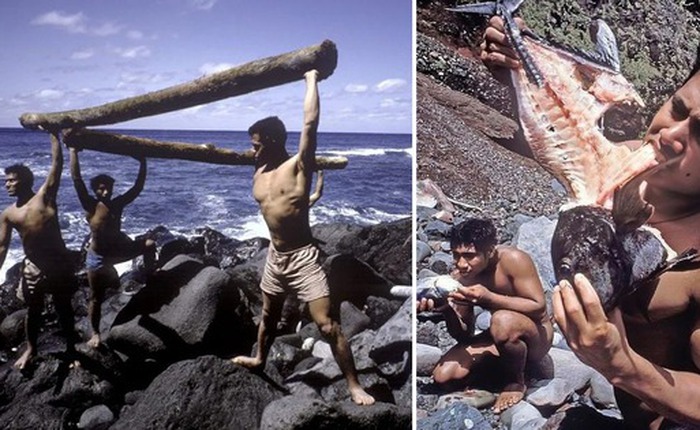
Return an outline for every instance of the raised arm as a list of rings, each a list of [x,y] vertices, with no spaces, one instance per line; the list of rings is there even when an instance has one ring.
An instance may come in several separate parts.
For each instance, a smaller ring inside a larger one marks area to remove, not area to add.
[[[40,194],[46,204],[55,203],[57,198],[63,166],[63,157],[62,148],[59,136],[59,132],[51,132],[51,151],[52,157],[51,166],[45,182],[40,188],[37,194]]]
[[[147,165],[145,157],[133,157],[140,162],[139,172],[138,173],[137,178],[133,186],[125,193],[118,198],[123,205],[127,205],[134,201],[140,194],[144,188],[147,172]]]
[[[315,164],[315,155],[317,143],[317,131],[319,123],[320,109],[320,105],[318,91],[318,71],[312,70],[305,73],[306,87],[306,92],[304,100],[304,122],[300,137],[298,163],[300,170],[312,171]]]
[[[75,147],[70,147],[69,151],[70,157],[70,170],[75,189],[82,206],[87,211],[91,211],[94,206],[95,199],[90,196],[87,188],[83,180],[80,169],[78,151]]]

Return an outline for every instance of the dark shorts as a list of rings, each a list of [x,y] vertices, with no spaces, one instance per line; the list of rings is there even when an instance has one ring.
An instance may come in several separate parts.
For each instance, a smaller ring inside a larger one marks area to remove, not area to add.
[[[72,295],[77,289],[77,279],[74,272],[73,264],[68,260],[61,264],[56,264],[50,269],[43,270],[30,260],[25,258],[22,265],[22,273],[21,290],[24,300],[28,300],[37,295],[49,294],[56,295]]]

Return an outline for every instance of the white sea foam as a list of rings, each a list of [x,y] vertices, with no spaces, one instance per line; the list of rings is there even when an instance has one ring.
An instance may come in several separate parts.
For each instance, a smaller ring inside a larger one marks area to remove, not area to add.
[[[259,211],[257,214],[243,218],[239,223],[240,224],[223,230],[224,234],[239,240],[245,240],[258,237],[270,239],[269,231],[262,215]]]
[[[340,221],[338,222],[350,222],[361,225],[372,225],[384,222],[389,222],[410,216],[407,214],[394,214],[382,211],[374,208],[358,209],[355,207],[345,204],[335,205],[322,205],[316,206],[311,210],[310,217],[311,224]]]
[[[388,148],[353,148],[355,149],[339,150],[326,150],[318,153],[319,155],[340,156],[373,156],[403,153],[408,156],[412,156],[412,148],[386,149]]]
[[[23,250],[20,248],[11,248],[8,252],[4,263],[0,268],[0,284],[4,283],[6,279],[6,272],[11,268],[17,263],[21,262],[24,256]]]

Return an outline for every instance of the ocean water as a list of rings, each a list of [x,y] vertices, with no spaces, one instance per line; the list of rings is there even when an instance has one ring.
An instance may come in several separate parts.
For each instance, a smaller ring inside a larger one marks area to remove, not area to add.
[[[124,211],[123,230],[132,237],[162,224],[177,234],[192,235],[197,228],[208,226],[238,240],[270,236],[251,193],[253,166],[226,166],[179,160],[149,159],[147,180],[143,193]],[[350,161],[345,169],[324,171],[324,196],[311,208],[311,224],[339,222],[369,225],[410,216],[412,188],[411,184],[413,152],[411,134],[319,133],[317,155],[343,155]],[[15,163],[23,163],[32,169],[35,176],[35,191],[43,183],[50,165],[50,147],[48,134],[17,128],[0,128],[1,159],[3,168]],[[64,240],[69,248],[78,249],[89,232],[82,208],[77,198],[69,172],[68,151],[64,150],[64,166],[59,194],[59,219]],[[219,147],[242,151],[251,148],[247,132],[225,131],[158,130],[105,130],[129,135],[167,141],[195,143],[211,143]],[[114,195],[122,194],[132,186],[138,171],[138,162],[129,157],[84,150],[80,153],[81,169],[85,182],[100,172],[115,177]],[[5,271],[21,259],[23,254],[18,234],[13,231],[9,254],[0,270],[0,284],[5,278]],[[287,144],[288,153],[293,154],[298,146],[299,133],[290,131]],[[0,210],[15,202],[3,191],[0,195]]]

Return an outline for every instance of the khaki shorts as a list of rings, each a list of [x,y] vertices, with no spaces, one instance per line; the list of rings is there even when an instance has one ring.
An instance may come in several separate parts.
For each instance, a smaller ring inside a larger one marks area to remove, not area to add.
[[[309,302],[329,295],[329,289],[326,276],[319,262],[319,250],[313,243],[292,251],[284,252],[278,252],[271,243],[261,282],[261,289],[267,294],[274,296],[283,295],[293,291],[302,302]]]

